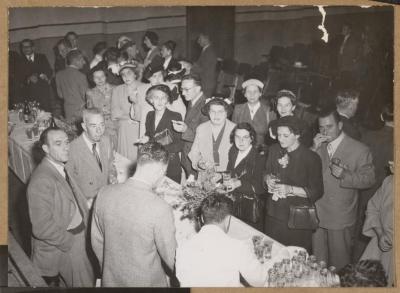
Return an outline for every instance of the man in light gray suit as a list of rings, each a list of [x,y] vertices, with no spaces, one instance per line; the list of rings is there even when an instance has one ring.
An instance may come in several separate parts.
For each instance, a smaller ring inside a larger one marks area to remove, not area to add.
[[[168,285],[166,275],[174,271],[175,253],[176,247],[174,217],[170,206],[152,190],[164,176],[168,166],[168,153],[163,146],[157,143],[146,143],[139,149],[136,173],[124,183],[115,185],[109,185],[101,189],[94,204],[91,235],[93,249],[100,263],[102,274],[102,287],[164,287]]]
[[[329,111],[320,113],[319,124],[320,132],[315,136],[313,149],[321,156],[323,169],[324,195],[316,203],[317,212],[320,220],[319,227],[313,235],[313,252],[319,260],[323,260],[339,269],[350,263],[354,242],[354,231],[357,215],[359,190],[371,187],[375,181],[375,175],[371,152],[367,146],[352,138],[342,131],[343,124],[338,113],[334,109]]]
[[[41,135],[40,140],[45,156],[33,173],[28,186],[27,193],[29,212],[32,228],[32,261],[38,269],[41,275],[50,287],[64,286],[71,287],[94,287],[94,273],[86,251],[86,225],[88,217],[88,211],[84,197],[73,175],[65,171],[64,164],[68,161],[69,151],[69,144],[68,137],[62,129],[47,128]]]
[[[70,156],[68,161],[66,167],[70,174],[74,174],[86,198],[89,210],[94,199],[101,188],[109,183],[109,174],[112,164],[114,156],[109,137],[104,135],[105,127],[104,117],[101,110],[95,108],[83,109],[83,118],[82,127],[84,131],[81,135],[72,142],[70,146]]]

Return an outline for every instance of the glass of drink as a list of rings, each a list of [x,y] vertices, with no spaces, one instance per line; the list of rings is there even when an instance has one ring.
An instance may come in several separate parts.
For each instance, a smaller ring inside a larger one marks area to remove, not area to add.
[[[272,257],[272,248],[273,242],[270,240],[263,240],[264,247],[263,256],[265,261],[270,260]]]

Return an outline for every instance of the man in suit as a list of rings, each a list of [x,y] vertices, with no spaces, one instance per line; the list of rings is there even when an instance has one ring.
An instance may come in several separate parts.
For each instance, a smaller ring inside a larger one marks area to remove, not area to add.
[[[163,146],[157,143],[146,143],[139,150],[136,172],[132,177],[122,184],[107,186],[101,189],[94,204],[92,226],[92,245],[102,268],[102,287],[164,287],[168,285],[165,271],[174,272],[175,253],[176,247],[174,218],[172,209],[165,201],[152,191],[164,176],[168,165],[168,153]],[[162,261],[165,265],[163,269]]]
[[[49,112],[51,111],[51,104],[53,97],[51,90],[50,83],[52,76],[52,70],[46,56],[35,52],[34,42],[29,39],[24,39],[20,44],[20,48],[22,56],[19,63],[19,68],[17,71],[18,79],[22,81],[23,84],[22,93],[24,99],[34,100],[40,103],[40,108]]]
[[[105,127],[104,117],[100,109],[95,108],[83,109],[83,121],[82,123],[83,133],[71,143],[70,150],[70,156],[66,167],[70,175],[74,174],[86,198],[89,210],[98,192],[102,187],[108,184],[109,180],[109,172],[112,167],[113,157],[113,152],[109,137],[104,135]]]
[[[82,116],[82,110],[85,104],[85,94],[89,86],[86,76],[80,71],[86,63],[82,54],[79,50],[72,50],[67,55],[67,68],[61,71],[57,72],[56,77],[57,92],[59,97],[64,100],[64,104],[65,118],[69,121],[73,122],[80,119]]]
[[[28,186],[27,193],[29,212],[32,225],[32,261],[38,269],[41,275],[49,286],[60,287],[60,282],[64,282],[67,287],[89,287],[94,286],[94,277],[93,270],[86,251],[86,236],[85,229],[88,218],[88,211],[84,197],[73,174],[68,174],[65,169],[65,164],[69,158],[69,141],[65,131],[48,127],[41,135],[40,140],[45,156],[33,173]]]
[[[211,98],[216,88],[217,80],[216,63],[217,65],[217,56],[210,41],[209,35],[204,34],[200,34],[197,41],[202,49],[201,53],[198,59],[195,63],[192,68],[192,73],[200,75],[201,80],[201,84],[204,94],[207,98]]]
[[[69,44],[70,50],[79,50],[82,54],[85,61],[85,63],[80,70],[84,75],[88,74],[90,69],[89,64],[89,60],[87,56],[87,53],[79,47],[78,34],[73,31],[68,31],[64,38],[67,42]]]
[[[316,203],[317,212],[320,220],[319,227],[313,234],[313,252],[319,260],[323,260],[339,269],[351,262],[351,258],[354,242],[354,229],[357,217],[358,199],[358,193],[360,189],[369,188],[375,183],[375,175],[371,152],[368,147],[360,142],[353,139],[342,131],[343,124],[340,120],[339,114],[334,110],[320,112],[319,121],[320,132],[315,136],[313,149],[320,155],[322,161],[324,186],[324,195]]]
[[[201,110],[205,104],[206,97],[204,95],[198,77],[194,75],[183,76],[181,88],[182,94],[187,102],[189,103],[185,118],[183,122],[179,121],[173,124],[174,130],[182,133],[183,147],[181,155],[181,164],[185,171],[187,177],[191,175],[195,175],[197,173],[193,168],[188,155],[192,147],[195,136],[197,126],[210,119],[203,114]]]
[[[349,91],[341,91],[337,94],[336,99],[336,109],[340,116],[341,121],[343,125],[343,131],[349,136],[356,140],[361,140],[361,133],[354,121],[354,117],[357,111],[359,100],[359,96],[358,92],[353,91]]]

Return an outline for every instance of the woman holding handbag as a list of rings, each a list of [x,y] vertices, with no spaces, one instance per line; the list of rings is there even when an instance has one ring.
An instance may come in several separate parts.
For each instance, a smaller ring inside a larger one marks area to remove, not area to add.
[[[262,231],[263,221],[263,202],[259,200],[259,195],[265,192],[263,188],[263,180],[262,176],[265,165],[265,157],[260,154],[256,148],[257,142],[257,135],[255,129],[248,123],[244,122],[238,124],[233,130],[230,136],[231,143],[233,144],[229,151],[227,171],[231,174],[231,179],[224,183],[228,191],[232,191],[235,198],[235,211],[237,216],[252,226]]]
[[[267,198],[267,204],[264,228],[264,232],[274,239],[287,246],[290,245],[303,247],[311,254],[311,239],[314,226],[316,220],[313,213],[314,202],[320,198],[323,194],[322,164],[318,155],[300,143],[300,140],[303,130],[301,120],[293,116],[287,116],[281,118],[276,121],[274,132],[277,133],[278,143],[271,146],[268,155],[265,174],[265,182],[268,188],[270,194]],[[310,222],[310,226],[295,222],[301,219],[297,214],[292,214],[297,210],[308,212],[310,211],[309,218]]]
[[[168,110],[167,105],[171,103],[172,97],[171,92],[168,86],[163,84],[155,85],[149,88],[146,94],[146,98],[153,106],[154,110],[147,113],[145,125],[146,130],[145,134],[146,135],[138,140],[139,143],[145,143],[149,141],[155,141],[163,145],[169,153],[169,162],[166,175],[168,177],[180,184],[181,182],[181,172],[179,153],[182,149],[181,133],[174,131],[172,124],[173,121],[182,121],[182,117],[179,113]]]

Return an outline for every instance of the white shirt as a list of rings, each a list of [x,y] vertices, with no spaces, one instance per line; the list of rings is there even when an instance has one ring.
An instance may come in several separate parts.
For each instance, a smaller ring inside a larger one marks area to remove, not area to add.
[[[337,149],[339,145],[342,141],[344,137],[344,132],[342,131],[340,135],[334,140],[327,145],[328,153],[330,157],[331,158],[332,158]]]
[[[249,103],[248,106],[250,112],[251,120],[253,120],[255,115],[255,114],[260,107],[260,103],[259,101],[256,105],[252,106],[251,107]]]
[[[205,49],[209,47],[211,45],[209,44],[207,45],[202,48],[202,52],[206,50]]]
[[[34,62],[34,53],[30,55],[26,55],[26,58],[31,61]]]
[[[91,153],[93,154],[93,151],[92,146],[94,142],[91,142],[87,137],[86,133],[84,131],[83,136],[84,140],[88,147]],[[100,157],[100,148],[99,146],[100,142],[96,142],[96,148],[97,152],[99,155]]]
[[[66,178],[66,175],[64,169],[64,165],[59,164],[55,162],[48,158],[46,158],[56,169],[60,174],[63,178]]]
[[[267,272],[257,259],[250,241],[246,242],[232,238],[225,233],[222,229],[215,225],[204,225],[199,232],[190,239],[184,242],[177,248],[176,261],[176,270],[178,278],[182,287],[240,287],[240,273],[245,278],[248,283],[254,286],[264,286],[267,276]]]
[[[166,70],[172,58],[172,56],[169,56],[169,57],[165,59],[163,66],[164,70]]]
[[[248,149],[242,152],[243,151],[239,151],[235,162],[235,167],[234,165],[235,169],[239,163],[246,157],[251,150],[252,148],[252,147],[251,145]]]

